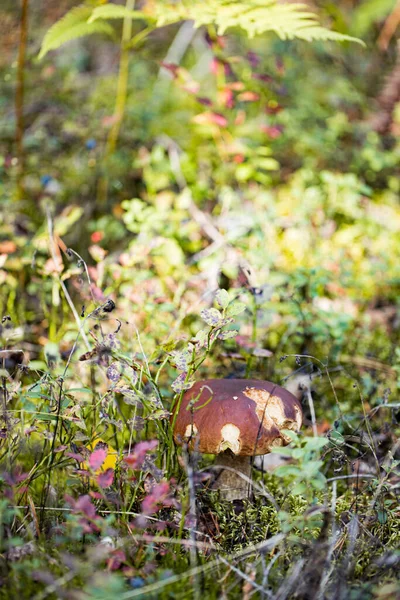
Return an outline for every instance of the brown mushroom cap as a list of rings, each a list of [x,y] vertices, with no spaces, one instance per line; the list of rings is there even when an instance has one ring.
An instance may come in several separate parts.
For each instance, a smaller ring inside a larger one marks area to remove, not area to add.
[[[215,379],[196,382],[184,395],[175,422],[174,437],[176,443],[181,444],[187,439],[191,447],[203,453],[218,454],[229,448],[236,455],[252,456],[267,453],[275,446],[282,446],[290,441],[281,431],[285,429],[296,431],[300,429],[302,421],[302,412],[300,403],[292,393],[272,382],[255,380],[227,379]]]

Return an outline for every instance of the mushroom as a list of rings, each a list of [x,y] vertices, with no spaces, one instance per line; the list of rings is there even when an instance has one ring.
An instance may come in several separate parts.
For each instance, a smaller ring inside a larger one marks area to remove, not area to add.
[[[300,429],[302,421],[302,412],[299,400],[300,392],[296,395],[272,382],[256,380],[224,379],[198,381],[184,395],[173,417],[175,442],[180,445],[187,443],[189,447],[202,453],[219,455],[215,465],[221,468],[213,487],[221,491],[221,497],[228,500],[249,498],[249,481],[251,474],[251,456],[269,453],[273,447],[284,446],[291,441],[284,433],[285,429],[296,431]]]

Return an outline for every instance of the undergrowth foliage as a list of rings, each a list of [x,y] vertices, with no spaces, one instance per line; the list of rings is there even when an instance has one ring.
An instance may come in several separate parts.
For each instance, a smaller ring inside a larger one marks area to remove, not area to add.
[[[237,318],[242,315],[242,327],[250,315],[246,308],[258,291],[238,287],[234,295],[221,288],[215,295],[215,306],[204,307],[198,314],[196,336],[169,340],[148,356],[142,346],[140,331],[122,319],[117,302],[109,300],[81,317],[80,332],[60,356],[58,344],[50,343],[44,348],[45,362],[20,363],[15,350],[3,351],[7,370],[3,370],[2,455],[2,583],[7,597],[76,597],[67,590],[79,589],[78,598],[106,598],[117,591],[124,598],[152,595],[187,594],[195,581],[196,591],[217,598],[220,593],[214,583],[216,575],[224,577],[223,589],[240,594],[247,585],[250,591],[306,598],[321,594],[335,598],[361,577],[358,594],[373,595],[377,574],[389,582],[399,560],[395,550],[400,540],[398,524],[396,438],[385,423],[399,405],[390,402],[388,393],[374,408],[367,408],[361,395],[364,417],[339,412],[333,426],[326,425],[312,436],[286,431],[293,443],[276,451],[280,464],[272,474],[265,474],[263,463],[255,464],[253,487],[256,496],[238,511],[209,488],[214,474],[209,458],[201,465],[199,457],[185,449],[178,457],[172,439],[172,413],[189,387],[222,343],[230,345],[239,334]],[[295,363],[319,378],[330,375],[326,365],[311,356],[297,356]],[[94,348],[79,355],[83,326]],[[134,331],[136,352],[129,349],[129,328]],[[13,327],[9,319],[4,319],[3,334]],[[247,361],[256,354],[249,342]],[[282,355],[281,365],[290,359]],[[77,558],[78,548],[85,560]]]
[[[83,4],[46,2],[48,30],[38,23],[25,74],[29,101],[18,117],[22,146],[14,153],[10,68],[0,71],[5,83],[0,164],[5,201],[0,236],[0,598],[90,600],[145,598],[187,598],[382,599],[399,597],[400,538],[399,499],[400,362],[399,331],[399,118],[393,104],[383,140],[368,126],[372,106],[365,99],[376,92],[381,54],[369,59],[359,44],[344,44],[329,54],[318,45],[287,45],[287,39],[354,41],[354,35],[367,35],[371,47],[380,21],[391,15],[391,3],[369,0],[348,13],[347,2],[329,7],[332,30],[321,27],[313,11],[303,5],[273,1],[133,2],[122,4],[94,0]],[[302,401],[305,422],[300,433],[285,432],[291,443],[265,457],[254,457],[251,482],[252,498],[242,503],[224,502],[214,488],[214,457],[174,446],[174,415],[195,380],[214,377],[267,379],[286,386],[299,373],[308,381]],[[97,34],[95,47],[85,36]],[[19,77],[25,73],[20,56]]]

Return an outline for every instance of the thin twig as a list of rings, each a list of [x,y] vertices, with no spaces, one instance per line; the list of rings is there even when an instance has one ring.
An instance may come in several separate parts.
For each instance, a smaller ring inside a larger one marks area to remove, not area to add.
[[[368,474],[364,474],[358,473],[354,475],[346,475],[333,477],[326,480],[328,482],[334,482],[339,480],[350,479],[358,479],[361,477],[367,478],[376,479],[376,475]]]
[[[88,282],[89,286],[89,291],[91,295],[93,303],[96,303],[93,292],[92,288],[92,284],[89,272],[87,265],[85,261],[76,251],[71,248],[67,248],[67,252],[74,254],[83,265]]]
[[[262,586],[259,585],[252,580],[248,575],[238,568],[233,565],[227,560],[224,557],[220,556],[219,559],[222,563],[229,567],[229,569],[236,573],[237,574],[244,580],[248,583],[256,590],[260,592],[264,591],[263,590]]]
[[[15,99],[16,129],[16,153],[18,160],[17,183],[19,196],[23,194],[22,182],[24,171],[24,149],[23,145],[24,129],[24,103],[25,81],[25,71],[26,51],[28,31],[28,6],[29,0],[22,0],[20,27],[20,35],[18,52],[17,73],[17,83]]]
[[[307,386],[304,391],[307,398],[310,410],[312,426],[313,433],[314,437],[318,437],[318,432],[316,418],[313,400],[312,395],[310,390]]]
[[[393,376],[393,378],[397,374],[396,370],[392,367],[375,359],[364,357],[356,356],[340,355],[340,361],[342,362],[351,363],[361,368],[365,368],[369,369],[382,371]]]
[[[341,530],[337,530],[335,524],[336,509],[337,495],[337,485],[335,480],[332,487],[332,497],[331,504],[332,524],[333,522],[332,529],[331,540],[326,557],[325,568],[321,578],[319,588],[317,594],[317,600],[322,600],[325,596],[324,592],[334,567],[334,563],[331,559]]]
[[[389,15],[386,20],[379,35],[377,42],[378,46],[382,51],[386,51],[393,36],[400,22],[400,0],[398,0],[394,8]]]
[[[288,576],[283,582],[279,588],[275,596],[275,600],[285,600],[291,593],[293,589],[297,584],[302,570],[304,566],[305,560],[301,558],[296,564]]]
[[[61,278],[62,277],[58,277],[58,281],[63,291],[65,297],[69,305],[78,326],[78,331],[82,338],[88,350],[92,350],[90,345],[87,337],[82,327],[79,316],[76,310],[71,298],[65,285]],[[46,208],[48,230],[49,238],[49,242],[50,250],[53,262],[55,266],[58,264],[58,260],[56,251],[55,247],[53,229],[53,223],[51,215],[49,205]]]
[[[272,597],[272,593],[267,589],[269,575],[271,571],[272,568],[278,559],[282,556],[282,552],[278,552],[270,561],[267,566],[263,568],[262,591],[262,598],[264,598],[266,594],[268,597]],[[262,557],[265,562],[265,556],[263,552]]]

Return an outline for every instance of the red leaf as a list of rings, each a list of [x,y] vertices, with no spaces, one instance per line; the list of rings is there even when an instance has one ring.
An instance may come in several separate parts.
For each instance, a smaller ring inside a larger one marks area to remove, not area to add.
[[[139,470],[142,466],[147,452],[149,452],[155,448],[156,448],[158,444],[157,440],[150,441],[145,441],[137,443],[135,446],[132,453],[125,457],[125,461],[128,465],[128,466],[134,470]]]
[[[170,484],[166,481],[162,481],[152,487],[150,494],[143,500],[142,505],[142,510],[143,514],[148,515],[158,511],[162,506],[171,506],[174,504],[174,500],[170,496]]]
[[[261,130],[268,135],[271,139],[275,139],[281,136],[281,135],[283,131],[283,127],[279,125],[268,126],[266,125],[261,125]]]
[[[253,78],[263,82],[265,83],[269,83],[273,82],[273,78],[267,74],[259,74],[253,73],[252,76]]]
[[[10,240],[5,240],[7,241],[0,242],[0,254],[10,254],[14,253],[17,249],[16,243]]]
[[[233,91],[227,87],[225,88],[219,92],[218,97],[219,101],[227,108],[233,108],[234,104],[234,98]]]
[[[114,478],[114,471],[111,467],[104,472],[100,473],[97,477],[97,482],[100,487],[105,488],[106,488],[112,485]]]
[[[107,456],[107,452],[104,448],[100,448],[95,450],[94,451],[90,456],[89,461],[89,465],[91,469],[95,471],[99,469],[103,464]]]
[[[54,449],[54,453],[58,453],[63,451],[69,446],[63,445],[60,446]]]
[[[212,106],[212,102],[209,98],[205,97],[201,97],[200,96],[196,97],[196,99],[199,103],[205,106]]]
[[[95,507],[92,503],[89,495],[83,495],[78,498],[75,502],[74,511],[78,512],[82,512],[83,514],[89,518],[94,518],[96,515],[96,511]]]
[[[80,463],[85,461],[85,459],[83,455],[78,453],[70,452],[69,452],[65,454],[67,456],[74,459]]]
[[[194,122],[201,125],[209,125],[214,124],[220,127],[226,127],[229,121],[224,116],[219,113],[211,112],[204,112],[195,116],[193,119]]]
[[[248,51],[246,57],[250,64],[252,68],[256,68],[258,66],[260,62],[260,58],[255,52],[249,51]]]
[[[91,234],[91,241],[94,243],[98,243],[103,239],[104,235],[105,234],[101,231],[96,231]]]
[[[84,477],[90,477],[90,472],[84,469],[76,469],[74,472],[79,475],[82,475]]]
[[[116,570],[119,569],[122,564],[126,561],[126,557],[124,552],[123,551],[123,550],[118,549],[113,552],[111,557],[109,558],[107,563],[108,569],[112,570]]]
[[[101,493],[94,491],[90,491],[89,493],[90,497],[94,498],[95,499],[103,499],[103,495]]]
[[[259,94],[256,93],[251,91],[246,91],[238,95],[238,100],[242,101],[243,102],[253,102],[259,100]]]

